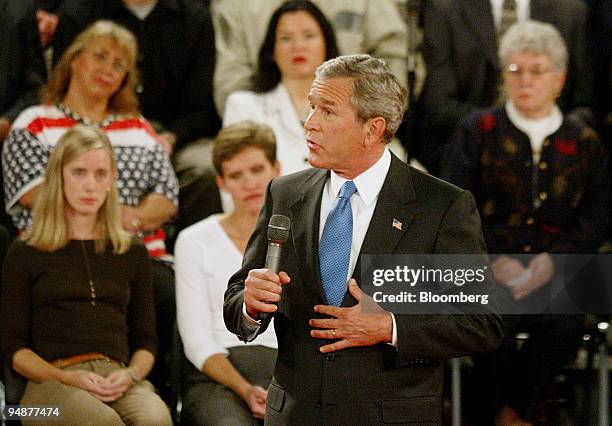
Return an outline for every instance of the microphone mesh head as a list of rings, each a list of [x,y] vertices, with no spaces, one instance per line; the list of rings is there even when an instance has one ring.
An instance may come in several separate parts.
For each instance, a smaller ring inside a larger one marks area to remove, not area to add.
[[[290,220],[287,216],[275,214],[271,216],[270,220],[269,220],[267,236],[269,241],[280,243],[284,243],[288,239],[290,227]]]

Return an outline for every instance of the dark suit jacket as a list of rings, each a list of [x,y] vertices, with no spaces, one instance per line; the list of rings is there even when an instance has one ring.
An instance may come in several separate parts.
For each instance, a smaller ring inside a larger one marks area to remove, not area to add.
[[[588,23],[589,32],[588,36],[589,40],[589,55],[593,58],[594,66],[594,95],[599,123],[600,129],[605,130],[604,139],[608,141],[608,144],[612,143],[612,23],[612,3],[608,0],[587,0],[590,10],[589,25]]]
[[[12,122],[24,109],[39,102],[38,93],[42,85],[46,80],[46,73],[42,50],[39,40],[35,14],[35,0],[12,1],[8,0],[0,0],[0,117],[8,118]],[[16,235],[16,231],[4,207],[4,187],[0,184],[0,224],[6,227],[12,235]]]
[[[38,91],[46,79],[46,73],[42,51],[38,37],[35,13],[35,2],[31,0],[14,1],[0,0],[0,116],[7,117],[12,123],[22,110],[38,102]]]
[[[460,119],[476,108],[484,108],[492,106],[496,100],[499,75],[499,66],[497,56],[497,38],[490,0],[428,0],[423,11],[424,34],[423,53],[427,69],[427,76],[419,102],[417,125],[419,138],[419,157],[437,175],[436,165],[441,153],[441,148],[448,140]],[[581,107],[588,107],[592,102],[592,82],[591,71],[586,53],[586,29],[587,9],[582,0],[530,0],[530,18],[552,24],[558,29],[567,44],[569,53],[568,76],[559,104],[566,113]]]
[[[225,296],[224,315],[229,330],[241,336],[247,335],[242,314],[244,280],[251,269],[264,267],[266,252],[266,229],[271,214],[283,214],[291,219],[292,227],[289,240],[283,248],[281,266],[291,277],[291,283],[284,288],[278,311],[274,316],[279,349],[275,374],[268,392],[266,419],[271,424],[378,424],[387,423],[440,422],[443,359],[495,349],[501,337],[500,318],[492,312],[476,315],[397,315],[398,349],[386,344],[342,350],[331,354],[320,354],[319,347],[327,342],[310,337],[308,320],[315,316],[313,305],[326,304],[320,279],[318,254],[319,216],[322,191],[329,174],[327,170],[311,169],[274,180],[269,187],[266,202],[246,252],[242,268],[231,280]],[[481,253],[485,250],[478,216],[472,196],[468,192],[417,171],[393,157],[390,169],[379,196],[360,254],[417,253]],[[394,217],[404,224],[402,231],[392,227]],[[351,306],[356,302],[348,293],[342,305]],[[353,275],[360,281],[358,267]],[[264,322],[260,331],[269,325]]]

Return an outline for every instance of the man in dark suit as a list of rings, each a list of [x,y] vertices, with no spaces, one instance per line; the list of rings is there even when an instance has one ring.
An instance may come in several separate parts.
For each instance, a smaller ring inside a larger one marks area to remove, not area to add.
[[[19,1],[0,0],[0,144],[4,141],[10,131],[12,123],[23,110],[32,105],[38,103],[38,92],[46,80],[46,74],[42,48],[40,44],[36,18],[37,0]],[[6,227],[13,237],[17,232],[4,208],[3,185],[0,185],[0,224]]]
[[[612,2],[605,0],[586,0],[589,6],[588,43],[590,55],[593,59],[594,79],[594,95],[597,120],[597,128],[607,146],[609,156],[612,161]]]
[[[447,143],[459,120],[475,109],[492,107],[499,98],[500,68],[497,56],[498,32],[500,30],[503,0],[427,0],[423,12],[424,37],[423,53],[427,69],[427,76],[419,102],[417,124],[419,158],[432,174],[436,175],[442,146]],[[568,47],[569,54],[568,75],[565,86],[558,103],[564,113],[572,113],[580,119],[592,120],[592,84],[591,69],[586,51],[586,31],[587,9],[582,0],[517,0],[517,20],[531,19],[551,23],[560,31]]]
[[[16,2],[5,0],[0,0],[0,142],[4,140],[8,134],[12,123],[22,110],[38,102],[38,92],[46,79],[46,75],[38,33],[36,21],[36,1],[24,1]]]
[[[252,340],[269,325],[269,318],[260,318],[260,313],[273,313],[279,345],[277,365],[267,396],[266,422],[271,425],[302,424],[360,424],[440,422],[443,359],[495,349],[501,338],[500,318],[490,308],[471,315],[395,315],[375,305],[375,313],[364,313],[361,308],[372,301],[358,286],[361,254],[422,253],[485,253],[479,218],[472,196],[467,192],[415,170],[398,160],[386,147],[396,131],[402,117],[405,93],[383,62],[367,55],[350,55],[332,59],[319,67],[309,95],[311,111],[305,124],[311,163],[315,168],[274,180],[269,187],[265,204],[246,252],[241,270],[232,278],[225,296],[224,315],[227,327],[244,340]],[[261,268],[265,264],[268,220],[274,213],[289,216],[292,225],[288,242],[283,246],[280,274]],[[328,256],[328,228],[337,227],[338,206],[347,200],[352,220],[347,236],[332,238],[334,243],[349,242],[345,248],[351,257],[339,247]],[[339,279],[340,287],[329,287],[330,269]],[[344,194],[348,186],[357,191],[351,195]]]

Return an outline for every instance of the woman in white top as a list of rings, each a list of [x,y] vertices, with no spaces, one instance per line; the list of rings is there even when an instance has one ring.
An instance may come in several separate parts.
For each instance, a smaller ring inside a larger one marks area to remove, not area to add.
[[[275,365],[277,341],[272,328],[258,339],[257,345],[245,345],[226,329],[223,320],[223,298],[229,278],[239,269],[247,242],[255,227],[259,212],[263,204],[267,185],[279,172],[274,134],[268,126],[248,121],[235,124],[221,130],[214,142],[213,160],[217,173],[217,184],[231,195],[235,208],[231,213],[214,215],[187,228],[180,233],[175,246],[177,318],[186,356],[197,369],[189,375],[180,420],[185,424],[218,424],[247,425],[256,424],[264,417],[268,385]]]
[[[287,174],[308,168],[306,139],[303,123],[309,112],[308,94],[315,75],[315,70],[321,63],[338,55],[338,50],[334,33],[330,24],[320,10],[310,1],[288,1],[275,11],[269,22],[265,39],[259,52],[258,70],[254,78],[254,91],[239,91],[229,95],[224,114],[223,126],[246,120],[251,120],[269,125],[273,130],[277,140],[279,160],[282,174]]]

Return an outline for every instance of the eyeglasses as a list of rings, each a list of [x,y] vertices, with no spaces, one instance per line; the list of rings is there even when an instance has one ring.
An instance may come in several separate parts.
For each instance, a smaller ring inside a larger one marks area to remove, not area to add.
[[[547,73],[555,71],[551,68],[547,68],[536,65],[532,67],[526,68],[522,67],[515,63],[511,63],[504,67],[504,72],[508,75],[514,77],[521,77],[524,73],[528,73],[531,77],[538,78],[542,76]]]
[[[105,65],[110,62],[109,56],[106,52],[102,51],[95,50],[88,52],[95,62],[100,65]],[[118,73],[127,73],[129,65],[124,61],[118,60],[114,60],[111,65],[114,71]]]

